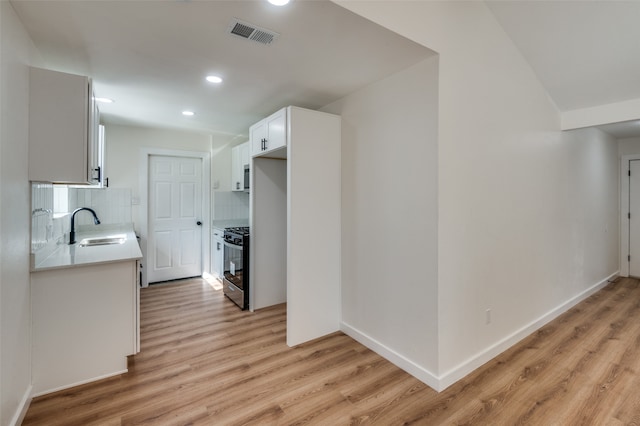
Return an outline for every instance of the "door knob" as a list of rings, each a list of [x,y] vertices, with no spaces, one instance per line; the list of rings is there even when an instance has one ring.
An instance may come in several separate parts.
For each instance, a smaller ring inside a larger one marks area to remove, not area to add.
[[[197,221],[196,223],[199,227],[200,225],[201,227],[202,223],[201,221]]]

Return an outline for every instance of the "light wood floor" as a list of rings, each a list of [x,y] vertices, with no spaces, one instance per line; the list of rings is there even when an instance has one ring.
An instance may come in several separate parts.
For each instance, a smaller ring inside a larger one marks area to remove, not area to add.
[[[383,425],[417,424],[422,425],[458,424],[479,425],[640,425],[640,287],[637,280],[621,278],[442,393],[437,393],[340,332],[293,349],[285,345],[285,306],[278,306],[252,313],[242,311],[200,279],[151,287],[141,291],[142,352],[130,359],[130,373],[37,398],[32,403],[23,424],[28,425],[294,425],[301,424],[332,425],[370,424]]]

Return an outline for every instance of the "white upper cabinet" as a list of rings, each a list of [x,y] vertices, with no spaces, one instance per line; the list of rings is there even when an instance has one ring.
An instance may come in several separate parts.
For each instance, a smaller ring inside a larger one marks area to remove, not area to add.
[[[287,130],[286,107],[273,114],[250,127],[251,157],[262,156],[274,158],[286,158],[286,150],[287,138]]]
[[[105,129],[104,125],[98,125],[98,133],[97,156],[94,157],[94,161],[93,166],[89,168],[95,173],[97,172],[97,177],[98,181],[97,186],[102,187],[108,187],[108,178],[106,174],[106,152]]]
[[[41,181],[59,183],[100,185],[103,177],[101,161],[103,157],[99,144],[99,112],[93,96],[91,81],[88,77],[35,68],[30,69],[29,140],[29,180],[34,181]]]
[[[249,148],[250,142],[248,141],[244,143],[236,146],[232,148],[232,162],[231,166],[232,170],[232,191],[245,191],[245,167],[249,167],[250,154],[249,156],[250,146]]]

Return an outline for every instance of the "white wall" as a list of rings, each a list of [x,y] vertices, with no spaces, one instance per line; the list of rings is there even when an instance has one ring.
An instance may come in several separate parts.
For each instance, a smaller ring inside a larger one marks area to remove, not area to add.
[[[243,135],[233,136],[219,134],[207,135],[198,133],[111,124],[107,122],[105,126],[106,152],[106,175],[109,179],[109,185],[113,188],[131,188],[133,199],[139,199],[139,153],[141,148],[146,147],[191,151],[210,152],[211,156],[212,205],[216,206],[216,193],[226,192],[220,196],[222,205],[217,209],[212,209],[212,213],[218,211],[220,218],[213,215],[213,219],[230,219],[226,213],[242,210],[241,217],[248,218],[248,198],[246,194],[227,194],[231,187],[231,147],[246,141],[247,137]],[[136,224],[140,224],[138,207],[133,206],[133,219]]]
[[[376,348],[387,356],[396,353],[425,371],[423,375],[436,374],[438,369],[437,336],[437,112],[438,57],[434,56],[418,64],[354,93],[322,110],[342,115],[342,327],[354,337],[379,343],[384,348]]]
[[[627,155],[640,155],[640,138],[627,138],[623,139],[618,139],[618,153],[620,157]]]
[[[0,1],[0,60],[1,64],[0,73],[1,86],[0,95],[0,200],[0,320],[0,425],[7,425],[17,421],[31,394],[31,350],[29,258],[30,244],[29,230],[30,222],[30,188],[27,175],[28,137],[28,66],[31,62],[32,44],[26,32],[8,1]]]
[[[250,222],[251,229],[250,252],[250,305],[252,310],[257,310],[280,303],[286,302],[287,296],[287,162],[283,160],[256,157],[251,160],[252,175],[251,188],[252,203]]]
[[[109,188],[130,188],[132,192],[132,198],[139,203],[140,193],[139,183],[140,179],[140,149],[148,147],[164,149],[205,152],[211,152],[212,146],[212,139],[209,135],[166,129],[159,129],[129,126],[115,125],[106,123],[105,127],[106,161],[106,175],[109,179]],[[136,226],[140,224],[139,211],[137,203],[132,209],[132,217]]]
[[[438,374],[441,388],[451,384],[566,308],[617,271],[617,148],[615,140],[596,129],[561,133],[558,112],[533,72],[482,2],[407,2],[337,1],[350,10],[439,52],[438,187]],[[405,315],[406,310],[393,310],[386,315]],[[420,284],[412,283],[406,291],[420,290]],[[491,309],[491,324],[486,324],[486,309]],[[373,238],[367,232],[357,238]],[[412,336],[404,336],[408,346]]]
[[[620,170],[619,174],[620,180],[620,209],[619,213],[620,219],[620,245],[619,249],[620,255],[620,276],[629,276],[629,263],[627,256],[630,250],[630,245],[629,222],[627,215],[629,211],[629,186],[630,180],[627,175],[630,166],[629,159],[633,158],[635,159],[640,158],[640,136],[633,138],[628,138],[618,139],[618,153],[620,160]]]

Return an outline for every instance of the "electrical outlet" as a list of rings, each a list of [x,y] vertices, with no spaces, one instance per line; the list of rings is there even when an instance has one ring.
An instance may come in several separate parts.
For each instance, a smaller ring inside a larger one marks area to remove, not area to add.
[[[486,323],[487,325],[491,323],[491,309],[487,309],[485,313],[486,315]]]

